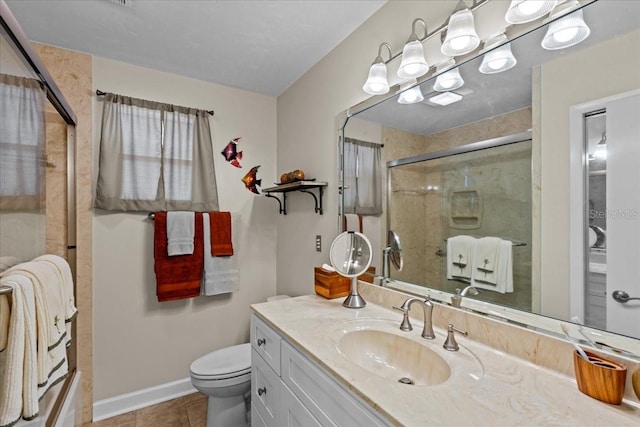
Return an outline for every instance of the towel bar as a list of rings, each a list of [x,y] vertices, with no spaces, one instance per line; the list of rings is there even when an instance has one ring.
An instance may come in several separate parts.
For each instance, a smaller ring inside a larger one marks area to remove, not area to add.
[[[12,294],[13,288],[5,286],[1,286],[0,289],[0,295]]]
[[[502,239],[505,240],[509,240],[512,244],[512,246],[520,247],[528,245],[527,244],[526,242],[516,241],[508,239]],[[471,236],[469,237],[479,238],[477,239],[484,237],[491,237],[489,236]],[[446,242],[448,239],[449,238],[445,238],[442,240]]]

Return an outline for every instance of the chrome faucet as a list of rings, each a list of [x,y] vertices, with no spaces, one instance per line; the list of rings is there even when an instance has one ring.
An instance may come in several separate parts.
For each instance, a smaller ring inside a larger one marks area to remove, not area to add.
[[[423,307],[424,323],[422,334],[421,336],[426,339],[435,339],[435,334],[433,330],[433,325],[432,321],[433,309],[434,306],[429,297],[428,297],[423,300],[416,297],[411,297],[404,302],[401,307],[392,307],[395,309],[403,312],[403,319],[399,329],[406,331],[410,331],[413,329],[408,316],[409,311],[414,303],[418,303]]]
[[[461,292],[460,289],[456,289],[456,294],[451,297],[451,305],[454,307],[460,307],[461,303],[463,297],[467,295],[467,294],[474,295],[474,296],[479,294],[479,290],[475,287],[471,285],[465,287]]]

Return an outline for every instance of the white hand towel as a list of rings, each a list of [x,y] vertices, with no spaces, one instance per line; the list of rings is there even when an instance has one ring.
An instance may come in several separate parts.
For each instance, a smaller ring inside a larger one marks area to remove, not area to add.
[[[499,241],[497,247],[498,252],[497,259],[493,264],[494,271],[489,272],[487,268],[485,271],[478,269],[477,263],[484,258],[475,258],[473,269],[474,273],[472,285],[479,288],[501,293],[509,293],[513,292],[513,269],[512,242],[507,240],[498,239]],[[496,282],[492,283],[488,280],[493,280]]]
[[[232,213],[232,244],[234,248],[234,256],[218,257],[211,256],[211,246],[209,214],[203,212],[204,256],[204,268],[201,294],[208,296],[230,293],[238,290],[239,286],[239,274],[237,258],[239,253],[238,242],[239,244],[238,231],[240,227],[236,224],[239,219],[239,215]]]
[[[9,269],[6,274],[22,274],[30,280],[34,290],[35,300],[37,340],[44,345],[38,345],[37,355],[38,385],[38,393],[40,398],[58,380],[66,375],[68,366],[67,362],[65,345],[61,345],[66,337],[64,296],[63,285],[57,270],[52,264],[44,262],[26,262]]]
[[[511,241],[503,240],[500,247],[499,266],[500,269],[499,274],[499,279],[497,284],[498,292],[505,293],[511,293],[514,291],[513,282],[513,260],[512,251],[513,245]]]
[[[193,254],[194,250],[195,220],[195,212],[181,212],[167,212],[167,250],[168,256],[184,255],[189,254]]]
[[[477,281],[496,285],[498,281],[498,268],[497,264],[499,259],[500,250],[502,239],[495,237],[484,237],[477,240],[475,253],[474,256],[474,263],[473,278]]]
[[[36,321],[34,291],[30,280],[24,276],[16,274],[12,274],[3,277],[0,284],[12,288],[12,300],[10,330],[4,369],[0,386],[0,425],[10,425],[18,421],[21,415],[26,419],[30,419],[38,415],[39,407],[38,403],[37,380],[36,333]]]
[[[447,279],[453,279],[458,278],[471,280],[473,256],[477,239],[473,237],[464,235],[454,236],[447,239]]]

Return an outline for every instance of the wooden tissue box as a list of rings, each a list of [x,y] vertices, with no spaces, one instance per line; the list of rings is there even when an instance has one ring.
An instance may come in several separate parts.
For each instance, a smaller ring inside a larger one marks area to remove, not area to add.
[[[350,278],[345,277],[340,275],[336,272],[330,272],[325,270],[320,267],[314,267],[315,285],[315,290],[316,294],[328,299],[343,297],[348,295],[350,291]],[[373,283],[373,277],[375,274],[375,267],[371,267],[357,279],[367,282]]]
[[[627,370],[624,366],[618,363],[604,359],[593,353],[585,351],[590,361],[585,360],[574,350],[574,369],[578,387],[581,392],[601,401],[611,404],[619,405],[622,401],[624,393]]]

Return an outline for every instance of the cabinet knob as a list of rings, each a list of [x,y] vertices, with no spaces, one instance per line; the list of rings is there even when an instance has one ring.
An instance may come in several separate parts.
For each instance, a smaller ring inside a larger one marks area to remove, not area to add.
[[[265,343],[266,345],[266,339],[264,338],[258,338],[257,341],[257,345],[260,347],[264,345]]]
[[[267,392],[266,387],[261,387],[257,389],[257,392],[259,396],[261,396]]]

